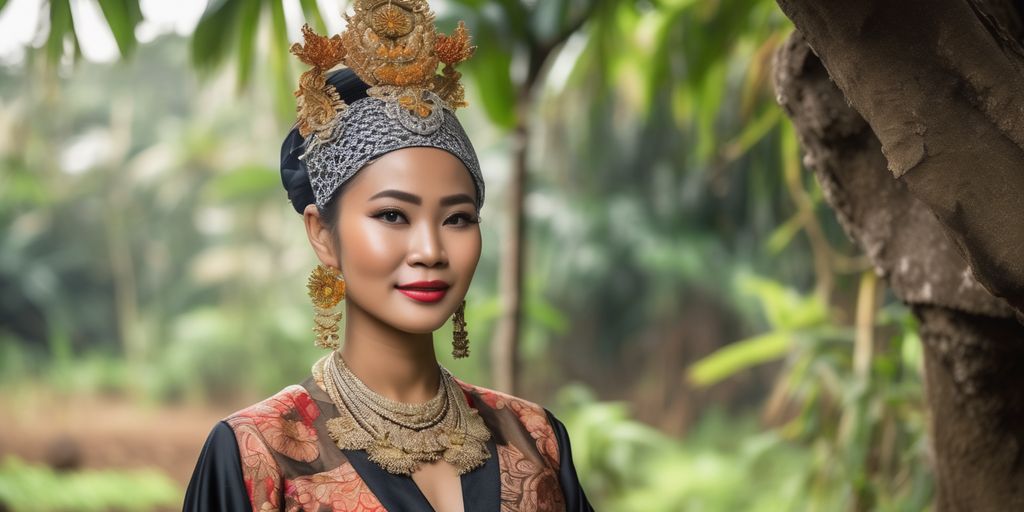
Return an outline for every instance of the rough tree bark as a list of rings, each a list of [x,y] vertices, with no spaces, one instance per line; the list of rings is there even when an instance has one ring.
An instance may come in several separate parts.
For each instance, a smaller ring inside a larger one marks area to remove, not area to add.
[[[796,127],[806,155],[805,163],[815,174],[846,233],[861,246],[897,296],[912,307],[921,325],[939,511],[1024,510],[1024,241],[1024,86],[1024,52],[1020,52],[1021,18],[1013,4],[957,0],[826,2],[780,0],[779,4],[799,29],[776,54],[775,81],[779,100]]]

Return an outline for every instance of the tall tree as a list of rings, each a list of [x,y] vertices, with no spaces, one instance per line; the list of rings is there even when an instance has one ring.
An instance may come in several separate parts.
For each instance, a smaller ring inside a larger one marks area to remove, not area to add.
[[[517,393],[517,381],[520,333],[523,320],[523,280],[526,249],[523,204],[529,176],[531,116],[538,87],[543,81],[545,70],[562,45],[589,19],[600,2],[593,0],[547,0],[541,3],[522,0],[502,0],[495,3],[500,16],[490,16],[485,1],[459,0],[464,6],[473,7],[474,21],[484,39],[479,48],[488,53],[470,68],[477,78],[488,114],[492,119],[512,132],[512,163],[506,191],[504,236],[502,241],[499,277],[500,295],[500,310],[497,325],[491,341],[491,363],[493,386],[510,393]],[[512,62],[523,62],[526,71],[515,77],[512,72]]]
[[[848,235],[860,244],[897,297],[909,304],[920,322],[938,491],[937,510],[1015,510],[1024,508],[1024,316],[1024,212],[1024,59],[1021,5],[1012,1],[932,0],[837,2],[779,0],[779,4],[798,29],[777,53],[775,79],[779,100],[796,127],[811,167]]]

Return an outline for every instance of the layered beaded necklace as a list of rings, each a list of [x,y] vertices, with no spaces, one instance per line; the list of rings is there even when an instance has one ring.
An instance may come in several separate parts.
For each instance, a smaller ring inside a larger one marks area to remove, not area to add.
[[[341,449],[365,450],[369,459],[391,474],[411,475],[423,463],[443,459],[455,467],[460,475],[480,466],[491,455],[485,445],[491,434],[477,412],[466,403],[462,391],[448,370],[440,365],[440,384],[434,397],[420,405],[394,401],[373,391],[354,375],[345,363],[337,350],[315,362],[312,368],[313,377],[322,384],[339,412],[339,416],[327,421],[328,433]]]

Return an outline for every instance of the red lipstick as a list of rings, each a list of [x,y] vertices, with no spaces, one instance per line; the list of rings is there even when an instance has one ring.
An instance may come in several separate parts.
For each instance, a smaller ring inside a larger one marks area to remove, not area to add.
[[[417,301],[427,303],[433,303],[441,301],[444,297],[450,285],[443,281],[435,280],[433,281],[420,281],[408,283],[396,286],[397,290],[405,295]]]

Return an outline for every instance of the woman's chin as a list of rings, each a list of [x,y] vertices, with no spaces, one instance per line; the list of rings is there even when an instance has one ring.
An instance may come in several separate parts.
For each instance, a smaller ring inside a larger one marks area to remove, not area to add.
[[[441,328],[446,322],[451,315],[443,315],[439,314],[440,308],[434,311],[416,311],[415,309],[411,311],[407,308],[398,308],[392,311],[399,311],[400,315],[393,318],[393,326],[401,331],[413,334],[423,334],[432,333]]]
[[[431,323],[421,322],[412,323],[407,320],[394,325],[398,330],[412,334],[430,334],[441,328],[444,325],[445,321],[437,322],[435,321]]]

